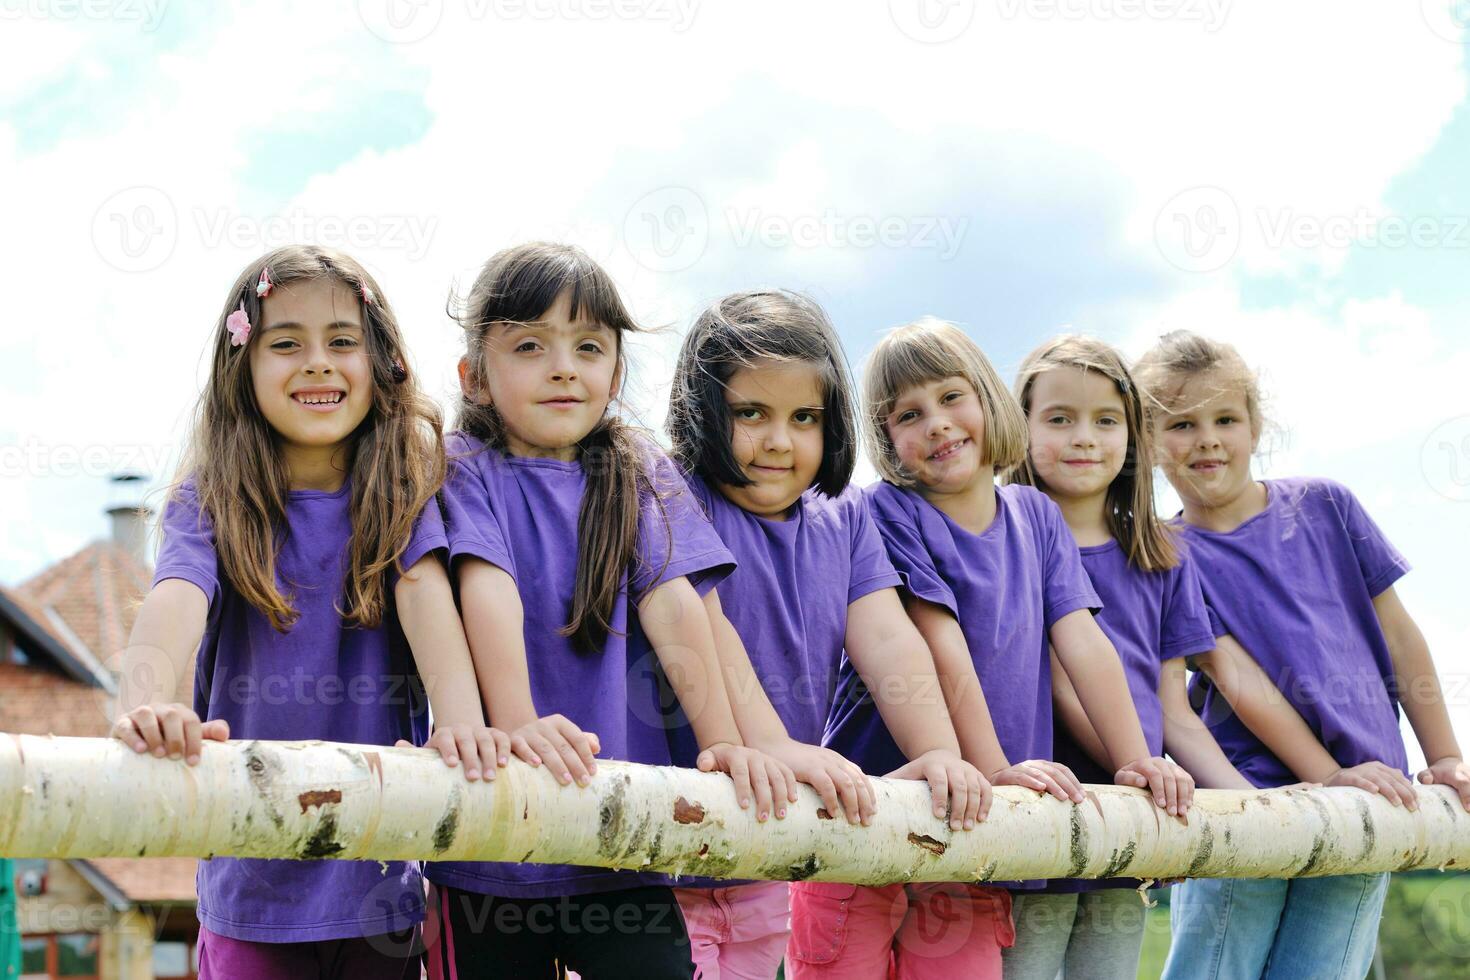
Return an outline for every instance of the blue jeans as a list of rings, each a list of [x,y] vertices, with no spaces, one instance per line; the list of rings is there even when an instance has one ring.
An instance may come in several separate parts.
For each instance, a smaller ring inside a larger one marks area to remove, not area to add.
[[[1371,965],[1389,876],[1382,873],[1283,880],[1193,879],[1178,886],[1171,897],[1172,943],[1162,980],[1362,980]]]

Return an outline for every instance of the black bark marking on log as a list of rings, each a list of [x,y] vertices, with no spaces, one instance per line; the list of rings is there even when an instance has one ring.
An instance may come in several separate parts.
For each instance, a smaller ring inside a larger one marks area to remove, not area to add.
[[[1129,841],[1121,851],[1114,851],[1111,859],[1098,878],[1109,878],[1117,876],[1125,869],[1135,856],[1137,842]]]
[[[137,853],[137,857],[141,857],[146,856],[147,846],[146,844],[141,847]]]
[[[284,829],[284,819],[273,804],[271,797],[271,783],[281,770],[279,764],[265,754],[259,742],[251,741],[245,746],[246,766],[249,778],[256,793],[266,805],[266,812],[277,829]]]
[[[1080,808],[1073,806],[1071,810],[1070,819],[1070,840],[1069,847],[1071,862],[1068,872],[1063,877],[1073,878],[1079,877],[1086,866],[1088,854],[1087,849],[1087,834],[1085,825],[1082,819]]]
[[[908,842],[937,856],[942,856],[947,849],[947,845],[933,837],[910,832],[907,838]]]
[[[659,830],[650,844],[646,855],[648,864],[653,865],[657,863],[661,854],[661,850],[663,834],[662,830]]]
[[[790,865],[788,869],[791,881],[804,881],[816,874],[820,868],[820,861],[814,852],[798,863]]]
[[[454,842],[454,834],[459,830],[460,796],[459,785],[450,790],[450,805],[444,808],[444,814],[434,826],[434,851],[447,851],[448,847]]]
[[[1202,827],[1200,844],[1186,872],[1185,877],[1196,877],[1209,860],[1213,852],[1214,832],[1212,825],[1207,821]],[[1226,834],[1226,842],[1229,843],[1230,833],[1227,827]]]
[[[1360,860],[1369,857],[1376,843],[1376,827],[1369,807],[1365,799],[1357,798],[1355,803],[1360,819],[1365,841],[1363,849],[1360,856]]]
[[[1314,839],[1313,845],[1305,864],[1292,875],[1292,877],[1305,876],[1320,863],[1321,859],[1327,848],[1328,842],[1325,834],[1318,834]]]
[[[697,857],[705,857],[709,851],[709,844],[707,843],[702,843],[697,853]]]
[[[523,856],[518,863],[522,864],[527,863],[535,852],[533,848]]]
[[[303,792],[297,797],[303,815],[312,807],[321,807],[331,803],[340,803],[342,798],[341,791],[336,789],[328,790],[315,790]]]
[[[617,852],[617,842],[621,832],[624,819],[625,798],[630,779],[626,774],[621,780],[614,780],[611,788],[607,792],[599,809],[599,853],[607,857],[615,856]]]
[[[706,810],[701,803],[691,802],[681,795],[674,802],[673,813],[673,818],[676,823],[688,825],[698,825],[706,819]]]
[[[1456,808],[1452,806],[1449,800],[1443,797],[1439,797],[1439,802],[1450,818],[1452,823],[1458,818]]]
[[[302,859],[311,860],[331,858],[339,854],[346,848],[336,840],[337,824],[336,814],[331,811],[324,811],[320,825],[305,844],[300,855]]]

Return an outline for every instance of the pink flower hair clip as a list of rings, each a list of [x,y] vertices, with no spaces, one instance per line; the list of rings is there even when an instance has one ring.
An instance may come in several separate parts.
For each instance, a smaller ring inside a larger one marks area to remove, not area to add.
[[[232,347],[242,346],[248,341],[251,331],[251,326],[243,299],[239,308],[228,315],[225,322],[225,326],[230,335],[230,342]]]
[[[258,298],[263,299],[269,296],[275,285],[270,278],[268,267],[263,267],[258,282],[255,288],[256,294]]]
[[[376,302],[375,295],[365,282],[360,282],[359,287],[360,294],[363,301],[366,306],[373,306]]]

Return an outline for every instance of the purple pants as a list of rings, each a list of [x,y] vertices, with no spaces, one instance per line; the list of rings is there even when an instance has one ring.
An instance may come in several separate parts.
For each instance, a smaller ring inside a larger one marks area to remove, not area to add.
[[[270,943],[239,940],[219,935],[201,926],[199,932],[199,980],[403,980],[419,980],[421,973],[420,945],[416,929],[366,937],[291,943]]]

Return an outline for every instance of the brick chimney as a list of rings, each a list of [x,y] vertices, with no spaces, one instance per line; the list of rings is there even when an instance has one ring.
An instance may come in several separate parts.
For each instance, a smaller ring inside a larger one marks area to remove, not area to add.
[[[120,472],[109,477],[109,504],[106,510],[111,522],[111,540],[125,549],[146,567],[151,568],[153,563],[148,542],[148,530],[154,511],[142,502],[148,481],[145,475],[133,472]]]

